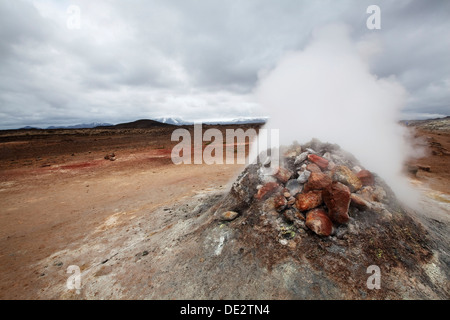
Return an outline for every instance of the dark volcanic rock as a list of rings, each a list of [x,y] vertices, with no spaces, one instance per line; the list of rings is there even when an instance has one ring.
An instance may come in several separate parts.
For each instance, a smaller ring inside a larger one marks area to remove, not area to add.
[[[225,211],[234,211],[241,212],[246,209],[250,206],[255,195],[258,191],[257,187],[260,183],[258,172],[259,166],[258,164],[251,164],[239,175],[237,179],[233,184],[231,188],[229,193],[225,195],[223,199],[220,202],[216,213],[220,214]]]

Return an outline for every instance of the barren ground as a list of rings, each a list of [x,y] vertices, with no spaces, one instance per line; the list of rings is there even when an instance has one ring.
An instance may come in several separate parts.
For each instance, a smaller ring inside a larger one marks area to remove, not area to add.
[[[0,222],[0,297],[4,299],[33,299],[50,297],[39,292],[47,286],[46,279],[52,276],[52,272],[37,269],[34,265],[57,251],[86,244],[86,238],[93,248],[102,241],[102,234],[121,225],[126,225],[135,218],[191,197],[197,192],[210,189],[225,188],[230,179],[242,169],[243,165],[174,165],[170,158],[171,146],[176,143],[170,141],[171,130],[157,128],[145,130],[62,130],[51,132],[34,131],[6,132],[0,145],[1,162],[0,195],[1,203]],[[99,252],[90,252],[77,258],[85,268],[104,256]],[[64,273],[68,265],[74,263],[67,261],[59,266],[60,261],[56,261],[58,275]],[[114,151],[118,160],[114,161],[105,160],[103,156]],[[47,268],[56,268],[53,264]]]
[[[227,279],[214,278],[200,283],[189,283],[189,275],[197,265],[171,265],[175,256],[186,257],[186,261],[196,260],[201,269],[194,272],[207,272],[215,253],[222,245],[213,242],[207,255],[209,243],[199,243],[191,234],[210,218],[199,214],[203,197],[226,192],[230,184],[245,165],[174,165],[170,158],[172,129],[114,130],[7,131],[0,134],[0,299],[100,299],[243,298],[290,298],[288,294],[260,292],[260,281],[270,282],[265,273],[252,264],[249,257],[248,267],[255,269],[255,278],[235,287],[230,287],[228,291],[219,290],[220,282]],[[448,226],[449,183],[450,177],[448,154],[430,152],[417,162],[431,167],[430,173],[422,170],[413,179],[433,204],[442,203],[435,218]],[[68,265],[78,265],[82,272],[82,288],[79,294],[66,288]],[[450,133],[419,133],[440,144],[443,149],[450,150]],[[104,160],[104,155],[112,152],[116,153],[117,161]],[[289,270],[274,270],[283,273],[283,277],[289,276]],[[239,264],[236,271],[247,266]],[[180,276],[174,278],[168,274]]]

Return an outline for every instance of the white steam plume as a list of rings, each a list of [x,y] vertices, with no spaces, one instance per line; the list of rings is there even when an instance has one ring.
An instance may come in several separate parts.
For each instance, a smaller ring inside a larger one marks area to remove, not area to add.
[[[407,131],[397,123],[407,97],[406,91],[393,77],[379,78],[369,72],[368,53],[381,50],[377,41],[366,41],[362,43],[355,43],[351,41],[348,28],[344,25],[330,25],[314,32],[312,40],[304,50],[287,54],[274,69],[261,76],[256,95],[264,113],[270,117],[266,129],[280,129],[281,144],[290,144],[295,140],[305,143],[315,137],[324,142],[336,143],[346,150],[354,154],[364,167],[380,175],[392,188],[400,200],[410,204],[416,198],[411,187],[401,173],[405,159],[414,153],[406,137]]]

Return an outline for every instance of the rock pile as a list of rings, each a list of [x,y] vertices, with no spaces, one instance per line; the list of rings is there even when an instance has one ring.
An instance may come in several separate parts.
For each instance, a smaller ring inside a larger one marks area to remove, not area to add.
[[[448,254],[439,248],[445,241],[446,230],[440,231],[436,239],[416,220],[419,215],[399,202],[387,184],[373,172],[366,169],[351,155],[342,150],[339,146],[314,140],[303,145],[295,144],[279,151],[284,157],[277,167],[272,168],[270,158],[261,157],[258,162],[248,165],[235,181],[228,192],[210,202],[210,227],[202,229],[206,236],[207,249],[213,243],[215,249],[210,251],[222,280],[224,267],[228,265],[231,275],[238,275],[238,283],[251,279],[257,283],[264,283],[273,277],[277,279],[267,292],[275,292],[281,286],[285,285],[291,297],[304,299],[331,298],[382,299],[420,297],[448,297]],[[380,268],[383,277],[381,290],[368,289],[368,267],[374,265]],[[263,278],[256,276],[262,269],[269,271]]]
[[[303,146],[295,144],[282,151],[285,156],[280,166],[274,169],[270,167],[270,157],[263,162],[249,165],[233,185],[229,196],[221,208],[227,207],[227,212],[231,210],[234,214],[227,213],[227,218],[223,217],[222,220],[230,221],[230,216],[234,219],[250,207],[263,214],[268,213],[275,217],[281,217],[298,230],[311,230],[317,235],[327,237],[335,233],[338,226],[348,223],[351,218],[350,208],[373,211],[379,214],[381,219],[386,220],[392,219],[392,215],[384,204],[386,200],[386,192],[382,185],[382,181],[373,173],[362,168],[353,156],[343,151],[336,145],[325,144],[315,140]]]

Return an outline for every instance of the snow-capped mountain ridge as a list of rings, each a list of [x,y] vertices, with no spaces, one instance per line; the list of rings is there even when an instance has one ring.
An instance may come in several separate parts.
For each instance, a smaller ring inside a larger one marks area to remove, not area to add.
[[[184,120],[178,117],[162,117],[158,118],[154,118],[153,120],[164,123],[168,124],[177,125],[191,125],[196,123],[209,124],[236,124],[259,123],[263,123],[267,122],[268,118],[266,117],[246,117],[234,118],[222,119],[224,118],[218,119],[201,119],[193,121]]]

